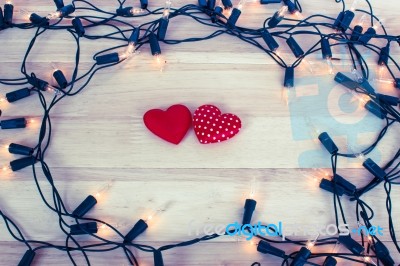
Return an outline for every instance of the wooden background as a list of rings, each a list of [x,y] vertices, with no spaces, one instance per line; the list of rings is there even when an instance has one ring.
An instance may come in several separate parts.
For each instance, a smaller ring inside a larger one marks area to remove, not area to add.
[[[318,53],[309,57],[316,71],[312,74],[303,66],[296,70],[297,101],[287,106],[280,99],[284,71],[258,49],[229,36],[222,36],[208,41],[175,45],[160,44],[167,63],[164,73],[157,72],[147,44],[143,46],[139,55],[119,65],[98,72],[85,90],[77,96],[64,99],[52,111],[53,135],[46,161],[50,166],[57,186],[68,208],[72,211],[88,194],[93,193],[111,180],[116,181],[89,216],[105,220],[119,227],[120,231],[127,232],[137,220],[160,208],[166,209],[152,221],[148,230],[137,239],[138,243],[152,244],[156,247],[193,238],[187,235],[189,224],[226,224],[241,220],[244,201],[255,179],[257,208],[252,220],[268,223],[282,221],[288,228],[303,224],[325,225],[334,222],[332,195],[320,190],[307,177],[315,172],[312,167],[329,167],[329,154],[308,136],[303,117],[310,117],[331,134],[342,151],[347,152],[349,144],[357,150],[372,142],[382,124],[381,120],[350,103],[344,88],[334,83]],[[235,113],[242,119],[243,127],[239,135],[227,142],[213,145],[200,145],[191,129],[179,146],[160,141],[143,126],[142,117],[147,110],[153,108],[164,108],[177,103],[185,104],[193,111],[202,104],[216,104],[222,111]],[[57,224],[57,217],[44,206],[37,191],[30,168],[1,177],[0,206],[21,228],[27,238],[62,244],[65,239]],[[243,239],[223,237],[214,241],[163,252],[165,265],[249,265],[256,260],[263,265],[280,265],[280,259],[257,253],[256,248]],[[75,42],[69,33],[48,31],[38,41],[28,59],[27,70],[49,81],[53,63],[70,77],[74,64]],[[19,70],[23,55],[35,30],[8,29],[0,32],[1,78],[20,78]],[[376,216],[372,222],[386,229],[383,239],[387,241],[397,265],[400,260],[389,237],[384,191],[381,186],[364,196],[365,201],[374,208]],[[170,21],[167,39],[176,39],[205,36],[214,30],[198,24],[187,18],[181,17]],[[25,246],[13,240],[0,221],[0,265],[16,265],[25,251]],[[16,103],[2,105],[3,119],[24,116],[40,119],[42,113],[37,97],[32,96]],[[268,5],[248,4],[237,24],[255,28],[261,27],[263,21],[280,7],[276,4]],[[383,17],[390,34],[398,36],[399,10],[397,0],[372,1],[376,15]],[[123,43],[114,41],[81,39],[81,74],[94,63],[92,56],[98,51]],[[397,125],[391,129],[371,157],[382,165],[397,151],[400,138]],[[339,160],[339,172],[359,187],[367,183],[373,178],[362,169],[360,161]],[[38,121],[24,130],[2,131],[1,141],[35,145],[38,134]],[[302,1],[305,16],[320,13],[336,17],[342,6],[331,0]],[[65,253],[52,250],[40,251],[35,260],[35,265],[71,265]],[[103,254],[89,254],[93,265],[128,265],[121,250]],[[16,10],[22,8],[44,15],[53,10],[53,2],[49,0],[25,1],[14,1]],[[349,71],[350,63],[345,48],[334,48],[334,57],[341,58],[335,71]],[[393,187],[393,216],[398,234],[400,217],[399,188]],[[350,225],[355,226],[355,205],[343,197],[346,215]],[[117,5],[116,1],[92,1],[106,10],[113,11]],[[138,253],[140,265],[152,265],[152,254]],[[295,36],[305,50],[318,39]],[[393,87],[375,84],[378,90],[393,95],[398,94]],[[0,154],[0,161],[5,164],[16,157],[3,150]],[[372,71],[376,68],[376,55],[365,52]],[[284,43],[280,40],[282,51],[288,63],[293,59]],[[102,27],[86,31],[91,35],[109,32],[109,28]],[[391,55],[399,61],[399,49],[394,42]],[[163,5],[163,1],[152,0],[150,10]],[[51,200],[49,187],[41,176],[44,191]],[[0,86],[3,94],[20,87]],[[173,7],[179,7],[189,2],[173,0]],[[128,19],[134,26],[148,19]],[[23,16],[16,11],[15,22],[23,22]],[[292,246],[284,246],[288,253],[299,249]],[[332,246],[314,250],[332,252]],[[312,232],[304,238],[313,238],[317,233]],[[83,262],[77,253],[76,257],[81,266]],[[352,265],[343,261],[340,265]],[[358,8],[367,7],[361,3]]]

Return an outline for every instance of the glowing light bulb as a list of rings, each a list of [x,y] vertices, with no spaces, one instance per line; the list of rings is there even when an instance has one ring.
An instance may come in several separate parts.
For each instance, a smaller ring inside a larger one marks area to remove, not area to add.
[[[311,61],[307,60],[309,59],[303,58],[302,61],[302,65],[305,65],[311,73],[314,73],[314,71]]]
[[[6,2],[7,5],[12,5],[12,1],[8,0]]]
[[[9,165],[5,165],[1,167],[2,174],[3,173],[5,174],[11,171],[11,166]]]
[[[244,7],[246,3],[246,0],[240,0],[237,6],[237,9],[242,10]]]
[[[172,1],[170,0],[166,0],[165,3],[165,4],[162,17],[163,19],[167,19],[167,20],[169,19],[170,11],[172,3]]]
[[[377,264],[371,259],[372,258],[368,256],[364,256],[364,258],[363,258],[366,263],[371,264],[376,266]]]
[[[315,239],[311,241],[308,241],[306,245],[306,248],[310,250],[314,247],[320,235],[319,233],[318,233]]]
[[[253,177],[252,178],[250,184],[250,191],[248,197],[250,199],[254,199],[256,193],[257,187],[257,181],[255,176]]]
[[[163,73],[164,69],[166,63],[166,60],[164,59],[163,58],[161,54],[155,54],[154,56],[157,68],[158,68],[161,73],[162,71]]]
[[[22,16],[24,20],[30,21],[30,19],[32,12],[29,11],[24,9],[20,9],[19,12]]]
[[[378,75],[378,79],[381,80],[385,80],[385,74],[386,66],[384,65],[378,65],[377,69]]]
[[[354,0],[350,8],[350,10],[354,12],[355,11],[357,6],[359,2],[359,0]]]
[[[95,197],[97,201],[101,200],[104,196],[109,190],[113,185],[115,180],[111,180],[106,183],[106,184],[101,187],[95,192],[94,197]]]
[[[362,27],[364,27],[364,25],[367,20],[367,15],[365,14],[363,14],[359,20],[357,24],[358,25]]]
[[[50,19],[54,19],[61,18],[62,14],[60,11],[55,11],[57,12],[53,12],[47,15],[46,18],[50,20]]]
[[[306,116],[305,118],[305,122],[309,130],[309,133],[313,140],[319,142],[318,138],[323,131],[316,127],[314,123],[312,122],[310,117]]]
[[[298,18],[296,19],[303,20],[304,18],[300,11],[298,10],[297,10],[292,14],[294,15]]]
[[[134,15],[138,15],[144,13],[145,11],[144,9],[132,7],[129,12],[130,12],[130,14]]]
[[[160,208],[156,210],[153,210],[147,214],[145,219],[142,219],[147,223],[149,223],[154,221],[156,217],[158,217],[161,213],[165,212],[166,209],[164,208]]]
[[[326,61],[328,68],[328,73],[332,75],[336,74],[335,73],[333,65],[332,60],[331,58],[327,58]]]
[[[351,93],[353,97],[352,98],[351,102],[359,102],[359,106],[365,106],[366,103],[372,99],[368,96],[368,95],[355,92],[355,91],[352,90],[348,92]]]
[[[375,23],[373,27],[375,31],[378,31],[383,25],[383,21],[384,23],[385,19],[381,19]]]
[[[0,105],[2,105],[7,102],[6,97],[0,94]]]
[[[55,95],[60,95],[61,93],[58,89],[48,84],[44,87],[44,91],[48,92]]]
[[[279,10],[278,13],[278,17],[283,18],[287,12],[288,11],[288,7],[285,5],[286,6],[282,6]]]
[[[364,77],[363,76],[358,70],[354,69],[353,68],[351,72],[353,76],[355,81],[359,83],[362,83],[364,81]]]

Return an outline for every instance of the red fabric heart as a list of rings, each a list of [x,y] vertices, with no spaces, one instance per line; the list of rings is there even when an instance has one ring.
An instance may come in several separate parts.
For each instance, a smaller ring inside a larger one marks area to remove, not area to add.
[[[185,135],[191,125],[191,112],[186,106],[182,105],[173,105],[165,111],[158,109],[153,109],[146,112],[143,117],[144,123],[149,130],[156,135],[161,138],[167,141],[175,144],[179,144]]]
[[[194,112],[193,119],[194,130],[198,139],[200,143],[205,144],[214,143],[224,141],[229,139],[233,137],[240,131],[241,125],[241,121],[238,116],[229,113],[225,114],[221,114],[221,112],[216,106],[210,105],[202,105]]]

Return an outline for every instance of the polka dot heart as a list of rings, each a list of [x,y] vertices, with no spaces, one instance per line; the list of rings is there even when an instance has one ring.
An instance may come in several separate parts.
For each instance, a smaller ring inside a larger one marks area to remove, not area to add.
[[[236,135],[240,131],[241,127],[241,121],[239,117],[233,114],[228,113],[226,114],[221,114],[221,112],[216,106],[210,105],[203,105],[198,108],[194,113],[193,118],[193,122],[194,130],[198,139],[200,143],[204,144],[217,143],[223,141],[228,140]]]

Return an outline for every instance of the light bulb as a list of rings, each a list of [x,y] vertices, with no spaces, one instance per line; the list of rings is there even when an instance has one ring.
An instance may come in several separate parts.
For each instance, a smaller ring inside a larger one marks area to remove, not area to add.
[[[350,8],[350,10],[354,12],[355,11],[357,6],[359,2],[359,0],[354,0]]]
[[[255,176],[251,179],[250,186],[250,191],[248,197],[250,199],[254,199],[256,193],[257,185],[257,181]]]
[[[244,7],[246,3],[246,0],[240,0],[237,6],[237,9],[242,10]]]
[[[364,77],[363,76],[358,70],[354,69],[353,68],[351,72],[353,76],[355,81],[359,83],[362,83],[364,81]]]
[[[287,12],[288,11],[288,7],[285,5],[281,7],[278,12],[278,16],[279,18],[283,18]]]
[[[172,3],[172,1],[170,0],[166,0],[165,3],[164,9],[163,11],[162,18],[167,20],[169,19],[170,11]]]
[[[371,264],[376,266],[377,264],[371,259],[372,258],[368,256],[364,256],[364,258],[363,258],[366,263]]]
[[[316,126],[312,121],[310,117],[306,116],[305,118],[305,122],[309,130],[309,133],[313,140],[319,142],[318,138],[322,132],[322,130],[321,130],[317,127]]]
[[[12,5],[12,1],[11,0],[7,0],[6,3],[8,5]]]
[[[57,12],[53,12],[47,15],[46,18],[50,20],[53,19],[61,18],[62,14],[60,11],[55,11]]]
[[[0,106],[4,106],[2,105],[7,102],[7,101],[6,97],[1,94],[0,95]]]
[[[5,174],[11,172],[11,170],[12,170],[10,165],[3,165],[1,168],[1,172]]]
[[[358,25],[362,27],[364,27],[364,25],[367,20],[367,15],[365,14],[363,14],[359,20],[357,24]]]
[[[155,54],[154,56],[157,68],[161,72],[165,71],[164,70],[164,66],[165,68],[166,61],[161,54]]]
[[[143,220],[148,224],[154,221],[156,217],[157,217],[163,212],[167,209],[165,208],[159,208],[155,210],[152,210],[146,214],[144,219]]]
[[[385,80],[385,74],[386,70],[385,72],[386,66],[384,65],[378,65],[377,69],[378,75],[378,79],[381,80]]]
[[[383,23],[385,20],[386,19],[381,19],[375,23],[373,27],[374,30],[377,31],[382,27]]]
[[[24,20],[30,21],[30,19],[32,12],[29,11],[24,9],[20,9],[19,12],[22,16]]]
[[[309,59],[303,58],[302,61],[302,65],[306,66],[309,71],[310,71],[313,75],[314,71],[311,61],[307,60]]]
[[[134,16],[134,15],[138,15],[144,13],[145,10],[141,8],[138,8],[132,7],[129,12],[130,14]]]
[[[332,75],[336,74],[335,73],[333,65],[332,60],[331,58],[327,58],[326,61],[328,68],[328,73]]]
[[[56,95],[60,95],[61,93],[58,89],[48,84],[44,87],[44,89],[43,90],[52,94]]]
[[[103,198],[104,198],[104,196],[109,190],[113,185],[114,184],[114,180],[111,180],[109,181],[101,187],[95,192],[94,196],[96,199],[98,201]]]
[[[297,10],[292,14],[294,15],[298,18],[296,19],[303,20],[304,18],[300,11],[298,10]]]
[[[320,235],[319,233],[318,233],[315,239],[311,241],[308,241],[306,245],[306,248],[309,250],[311,250],[315,245]]]
[[[351,102],[359,102],[359,106],[365,106],[366,103],[372,99],[367,95],[365,94],[358,93],[352,90],[347,91],[353,95]]]

